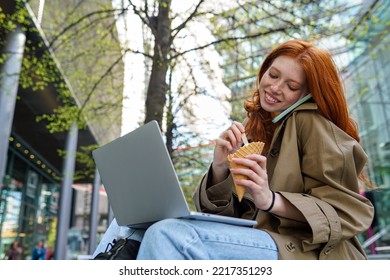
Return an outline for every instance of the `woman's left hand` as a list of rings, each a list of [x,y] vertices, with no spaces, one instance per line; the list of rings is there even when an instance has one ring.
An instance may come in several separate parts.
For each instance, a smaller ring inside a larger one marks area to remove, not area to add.
[[[261,155],[255,154],[251,154],[244,158],[233,158],[232,160],[237,164],[245,167],[241,168],[231,168],[230,170],[232,174],[236,174],[243,175],[247,177],[247,179],[237,179],[236,183],[245,187],[252,196],[254,200],[256,207],[262,210],[268,209],[272,202],[272,193],[270,189],[268,181],[268,177],[266,169],[266,157]]]

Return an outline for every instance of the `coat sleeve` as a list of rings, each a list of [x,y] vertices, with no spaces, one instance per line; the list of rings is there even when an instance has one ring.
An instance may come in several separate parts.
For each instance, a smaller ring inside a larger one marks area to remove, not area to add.
[[[230,175],[223,181],[215,185],[211,185],[211,166],[207,172],[203,177],[198,187],[194,193],[193,198],[194,203],[198,211],[234,217],[239,217],[249,219],[254,219],[256,213],[254,204],[248,194],[244,194],[244,198],[240,204],[234,190],[232,176]]]
[[[299,150],[301,155],[301,169],[304,188],[304,193],[280,192],[283,196],[295,206],[305,217],[312,232],[312,238],[303,241],[303,246],[309,249],[325,243],[329,246],[335,246],[342,240],[350,239],[369,228],[372,222],[374,210],[369,200],[360,195],[358,175],[362,170],[367,160],[367,157],[359,143],[323,117],[317,114],[301,112],[292,118],[296,123]],[[280,218],[281,224],[289,224],[285,219]],[[311,117],[305,117],[304,114],[311,114]]]

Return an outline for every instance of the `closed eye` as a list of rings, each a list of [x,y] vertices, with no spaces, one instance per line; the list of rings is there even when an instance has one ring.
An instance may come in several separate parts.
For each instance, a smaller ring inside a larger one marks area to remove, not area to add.
[[[299,90],[299,88],[295,88],[290,86],[288,86],[291,91],[295,91]]]
[[[275,79],[277,78],[277,75],[274,75],[269,72],[269,74],[270,78]]]

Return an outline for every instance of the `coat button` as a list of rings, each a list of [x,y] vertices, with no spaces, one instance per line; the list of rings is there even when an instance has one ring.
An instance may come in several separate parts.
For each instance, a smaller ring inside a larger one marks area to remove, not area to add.
[[[285,245],[286,249],[290,252],[294,252],[296,248],[293,242],[287,242]]]

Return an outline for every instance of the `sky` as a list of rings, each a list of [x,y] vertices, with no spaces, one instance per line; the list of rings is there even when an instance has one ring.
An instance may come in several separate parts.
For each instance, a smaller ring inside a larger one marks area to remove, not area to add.
[[[223,98],[230,95],[230,91],[222,82],[223,71],[219,66],[220,58],[218,53],[210,49],[205,52],[206,59],[209,61],[217,77],[212,79],[202,72],[200,68],[196,66],[197,57],[197,53],[187,54],[187,60],[193,62],[193,70],[198,83],[212,96],[199,96],[190,100],[192,107],[198,116],[195,122],[190,123],[186,123],[187,129],[201,134],[203,138],[210,141],[216,139],[221,132],[230,124],[228,118],[230,108],[227,102],[224,103],[212,97],[213,96]],[[145,65],[144,57],[138,54],[128,53],[125,57],[124,106],[122,116],[122,136],[143,124],[145,100],[144,95],[146,91],[147,84],[145,84]],[[125,22],[120,22],[119,30],[128,30],[122,37],[123,42],[133,49],[142,51],[143,39],[141,20],[135,14],[129,14]],[[210,32],[200,23],[195,22],[190,28],[197,30],[197,38],[190,37],[189,33],[183,34],[185,38],[179,45],[183,49],[190,48],[201,41],[210,41]],[[172,0],[172,7],[174,11],[183,14],[193,5],[193,1],[186,0],[184,1]],[[174,86],[177,86],[181,77],[179,71],[175,75]],[[177,117],[181,118],[181,122],[186,122],[185,117],[179,113]],[[186,132],[184,127],[181,132]],[[114,6],[118,0],[114,0]],[[173,26],[178,23],[174,21]],[[132,1],[136,3],[140,1]]]

